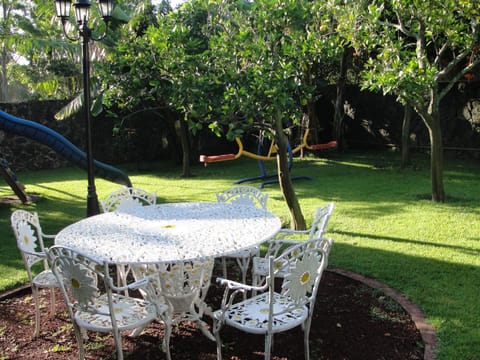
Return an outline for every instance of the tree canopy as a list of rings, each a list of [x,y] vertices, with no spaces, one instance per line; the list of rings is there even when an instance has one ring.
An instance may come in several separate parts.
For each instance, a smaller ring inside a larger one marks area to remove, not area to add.
[[[440,2],[436,1],[399,0],[381,1],[344,1],[330,0],[329,5],[333,10],[338,24],[337,29],[360,54],[364,54],[368,59],[361,73],[363,87],[374,91],[381,90],[385,94],[394,94],[400,102],[410,105],[423,120],[429,132],[431,147],[431,165],[432,199],[436,201],[444,201],[442,131],[439,112],[440,102],[452,88],[480,64],[480,30],[478,10],[473,1],[461,1],[449,0]]]

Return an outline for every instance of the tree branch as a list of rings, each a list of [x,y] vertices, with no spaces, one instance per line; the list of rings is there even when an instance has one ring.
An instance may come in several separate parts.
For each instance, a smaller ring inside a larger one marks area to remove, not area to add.
[[[398,11],[395,11],[396,16],[398,21],[398,26],[397,24],[393,24],[395,28],[396,28],[406,35],[410,37],[412,37],[417,38],[416,34],[407,29]]]
[[[450,44],[450,41],[447,40],[442,46],[438,52],[437,53],[436,59],[435,59],[434,63],[437,67],[440,63],[440,61],[444,53],[447,51]]]
[[[476,67],[480,65],[480,59],[476,59],[478,60],[473,61],[461,71],[451,79],[439,94],[439,99],[442,99],[452,88],[460,79],[464,77],[464,75],[475,69]]]
[[[465,50],[454,58],[444,69],[438,72],[434,80],[439,83],[442,79],[446,79],[447,75],[462,61],[470,54],[470,50]]]

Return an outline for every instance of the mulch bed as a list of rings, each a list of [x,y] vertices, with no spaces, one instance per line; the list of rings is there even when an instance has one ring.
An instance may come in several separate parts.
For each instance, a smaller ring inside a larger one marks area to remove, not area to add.
[[[426,359],[425,349],[431,344],[426,344],[412,316],[396,301],[381,290],[366,285],[360,280],[336,272],[326,271],[322,280],[315,309],[310,336],[310,354],[312,360],[413,360]],[[57,313],[53,318],[48,317],[49,292],[42,291],[43,306],[41,335],[37,339],[33,339],[34,303],[29,291],[22,291],[0,300],[0,359],[44,359],[67,360],[78,359],[77,347],[71,326],[60,293],[57,294]],[[172,359],[191,360],[216,359],[216,344],[204,337],[194,324],[186,322],[174,328],[171,340]],[[246,334],[225,326],[222,331],[224,359],[236,360],[263,359],[264,340],[262,336]],[[125,359],[165,359],[164,353],[159,349],[164,330],[161,324],[153,323],[140,336],[133,338],[123,334],[123,344]],[[295,329],[275,336],[272,360],[304,359],[302,329]],[[115,359],[114,341],[110,335],[91,332],[86,346],[86,359]],[[222,290],[213,283],[206,300],[214,309],[218,308]]]

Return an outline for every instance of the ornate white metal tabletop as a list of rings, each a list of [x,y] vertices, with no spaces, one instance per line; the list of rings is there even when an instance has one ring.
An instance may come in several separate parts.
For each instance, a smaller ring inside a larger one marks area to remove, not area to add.
[[[188,203],[173,203],[135,207],[122,211],[105,213],[84,219],[68,226],[58,233],[55,240],[57,244],[71,247],[98,260],[119,264],[152,263],[180,261],[222,256],[260,244],[276,234],[281,226],[280,219],[269,211],[253,207],[214,202],[190,202]]]

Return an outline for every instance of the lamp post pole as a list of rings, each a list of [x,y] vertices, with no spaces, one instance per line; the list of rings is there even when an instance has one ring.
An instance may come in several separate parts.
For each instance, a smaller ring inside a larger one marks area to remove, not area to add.
[[[89,44],[91,40],[98,41],[105,37],[106,31],[100,38],[92,38],[92,31],[88,26],[88,13],[91,5],[89,0],[78,0],[73,4],[75,8],[75,15],[77,23],[79,35],[76,37],[71,37],[67,32],[65,26],[70,17],[71,0],[55,0],[56,13],[61,20],[65,36],[72,41],[82,40],[82,55],[83,77],[83,96],[84,94],[83,104],[85,124],[85,138],[86,142],[85,149],[87,164],[88,187],[87,190],[87,217],[100,213],[98,198],[96,191],[95,180],[95,172],[92,145],[91,115],[90,110],[90,65]],[[106,24],[106,29],[108,29],[108,21],[110,20],[113,7],[112,0],[98,0],[101,15]]]
[[[101,213],[100,212],[98,198],[96,191],[94,167],[94,160],[92,146],[91,116],[90,111],[91,102],[90,99],[90,77],[89,50],[90,34],[91,30],[84,23],[79,31],[82,37],[83,71],[83,79],[84,101],[83,107],[84,109],[86,146],[87,168],[88,183],[87,194],[87,217]]]

